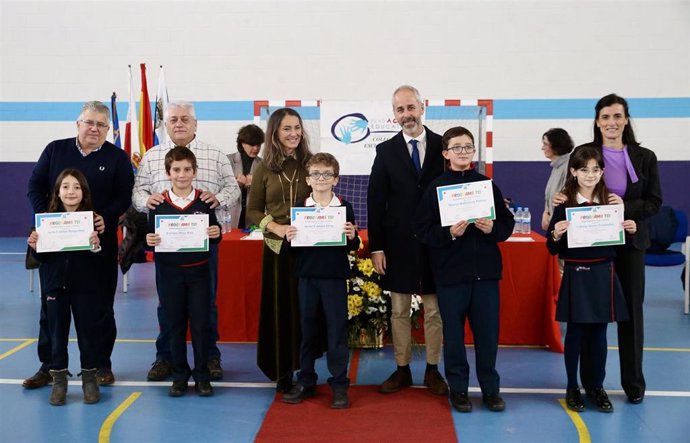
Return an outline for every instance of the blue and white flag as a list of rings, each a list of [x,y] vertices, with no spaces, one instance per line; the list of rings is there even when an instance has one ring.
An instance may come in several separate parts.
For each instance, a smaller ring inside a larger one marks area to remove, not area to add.
[[[169,102],[166,82],[165,81],[163,66],[161,64],[159,75],[157,92],[155,106],[153,122],[154,122],[154,145],[158,145],[166,142],[168,138],[164,122],[164,112]]]

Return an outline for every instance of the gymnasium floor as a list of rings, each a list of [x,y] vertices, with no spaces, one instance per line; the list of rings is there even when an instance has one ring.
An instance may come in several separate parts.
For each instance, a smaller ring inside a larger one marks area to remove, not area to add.
[[[253,441],[274,398],[274,387],[255,367],[255,344],[222,343],[224,381],[214,383],[215,396],[202,399],[191,392],[183,398],[170,398],[167,394],[169,382],[152,383],[146,381],[146,374],[154,357],[157,328],[155,313],[156,299],[152,264],[135,265],[130,274],[129,293],[116,296],[116,314],[119,332],[113,358],[116,381],[115,386],[101,388],[101,401],[95,405],[83,405],[78,377],[70,384],[67,405],[55,408],[48,403],[50,388],[24,390],[20,382],[38,369],[35,340],[38,330],[39,298],[37,292],[29,292],[29,274],[23,267],[25,239],[3,238],[0,243],[0,441],[5,442],[223,442],[249,442]],[[683,315],[679,267],[647,269],[645,368],[648,388],[644,402],[638,406],[627,403],[620,388],[615,326],[609,328],[609,353],[605,385],[616,408],[613,414],[598,413],[592,406],[582,414],[570,414],[558,403],[564,392],[565,376],[562,356],[543,349],[502,347],[499,351],[498,368],[502,378],[502,393],[507,403],[505,413],[489,413],[482,407],[473,370],[470,393],[475,407],[471,414],[452,413],[458,441],[466,442],[690,442],[690,316]],[[380,384],[394,367],[391,347],[378,351],[360,352],[356,381],[358,385]],[[73,340],[70,344],[70,372],[79,373],[77,344]],[[414,381],[420,383],[424,368],[423,357],[418,355],[412,365]],[[319,374],[326,375],[325,363],[319,362]],[[358,441],[351,434],[342,441]],[[470,362],[475,357],[470,347]]]

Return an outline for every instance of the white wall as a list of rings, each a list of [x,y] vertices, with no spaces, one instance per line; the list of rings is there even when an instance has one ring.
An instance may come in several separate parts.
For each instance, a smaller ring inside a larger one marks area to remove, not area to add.
[[[157,65],[164,64],[171,98],[198,101],[223,101],[265,99],[388,99],[393,89],[401,83],[415,84],[427,98],[557,98],[597,98],[613,91],[627,98],[658,97],[690,97],[690,0],[629,1],[539,1],[366,2],[346,1],[200,2],[184,1],[1,1],[0,102],[37,102],[104,100],[115,90],[121,98],[127,97],[127,65],[132,63],[138,84],[138,63],[147,62],[150,95],[155,96]],[[584,142],[591,137],[591,120],[496,120],[495,125],[495,160],[540,160],[539,143],[541,134],[551,126],[562,126],[572,132],[576,142]],[[34,161],[49,140],[74,134],[73,122],[9,122],[0,117],[0,161]],[[690,118],[635,120],[638,137],[655,150],[661,160],[690,160]],[[200,122],[200,137],[233,152],[235,132],[243,121]]]

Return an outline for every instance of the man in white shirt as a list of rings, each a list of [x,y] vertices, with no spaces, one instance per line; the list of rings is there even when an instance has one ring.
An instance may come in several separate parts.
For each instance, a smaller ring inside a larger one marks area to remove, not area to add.
[[[203,190],[201,199],[215,209],[218,219],[222,220],[232,204],[237,201],[240,191],[227,156],[219,149],[196,139],[197,122],[193,104],[186,102],[176,101],[169,103],[165,111],[165,124],[170,140],[147,151],[140,164],[135,181],[132,197],[133,206],[137,211],[146,212],[163,202],[162,192],[170,187],[170,181],[166,174],[164,160],[166,153],[176,146],[186,146],[195,154],[197,161],[197,174],[193,184],[194,188]],[[216,300],[218,256],[217,245],[210,244],[211,257],[209,262],[211,277],[211,304],[209,366],[212,381],[223,378],[220,352],[216,343],[219,337],[217,323],[218,318]],[[147,377],[151,381],[166,380],[171,374],[171,361],[167,327],[164,312],[159,303],[158,316],[160,332],[156,342],[156,359]]]

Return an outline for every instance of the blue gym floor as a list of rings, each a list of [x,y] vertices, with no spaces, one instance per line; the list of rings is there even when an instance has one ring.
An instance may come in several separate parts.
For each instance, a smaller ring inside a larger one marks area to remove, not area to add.
[[[54,407],[48,403],[50,387],[26,391],[20,383],[39,368],[35,342],[38,331],[39,300],[36,274],[36,291],[29,292],[29,272],[24,269],[25,238],[5,238],[0,240],[0,432],[2,442],[221,442],[252,442],[274,397],[274,387],[255,366],[255,345],[250,343],[223,343],[221,347],[226,378],[221,382],[214,382],[215,396],[201,399],[191,391],[183,398],[170,398],[167,393],[170,382],[147,383],[146,374],[154,358],[157,331],[156,310],[157,301],[151,264],[136,264],[129,273],[129,293],[117,293],[115,307],[119,338],[113,354],[113,368],[117,381],[114,386],[101,388],[101,401],[94,405],[83,405],[79,379],[75,376],[70,384],[66,406]],[[609,349],[605,386],[614,404],[615,412],[611,414],[598,413],[592,406],[582,414],[568,414],[559,402],[564,393],[565,374],[562,356],[543,349],[502,347],[499,351],[498,366],[507,407],[505,413],[491,413],[482,408],[476,380],[472,374],[470,394],[475,407],[471,414],[452,413],[459,442],[690,442],[690,316],[683,315],[680,267],[648,268],[645,308],[645,371],[648,388],[643,404],[628,404],[620,388],[615,326],[609,326]],[[381,350],[361,351],[356,381],[358,385],[380,384],[394,368],[392,349],[387,347]],[[423,353],[416,353],[412,368],[415,382],[420,384],[424,367]],[[79,373],[77,344],[73,339],[70,343],[70,372]],[[326,376],[325,364],[320,362],[319,373]],[[343,436],[348,441],[356,441],[356,436]],[[469,348],[470,363],[475,357]]]

